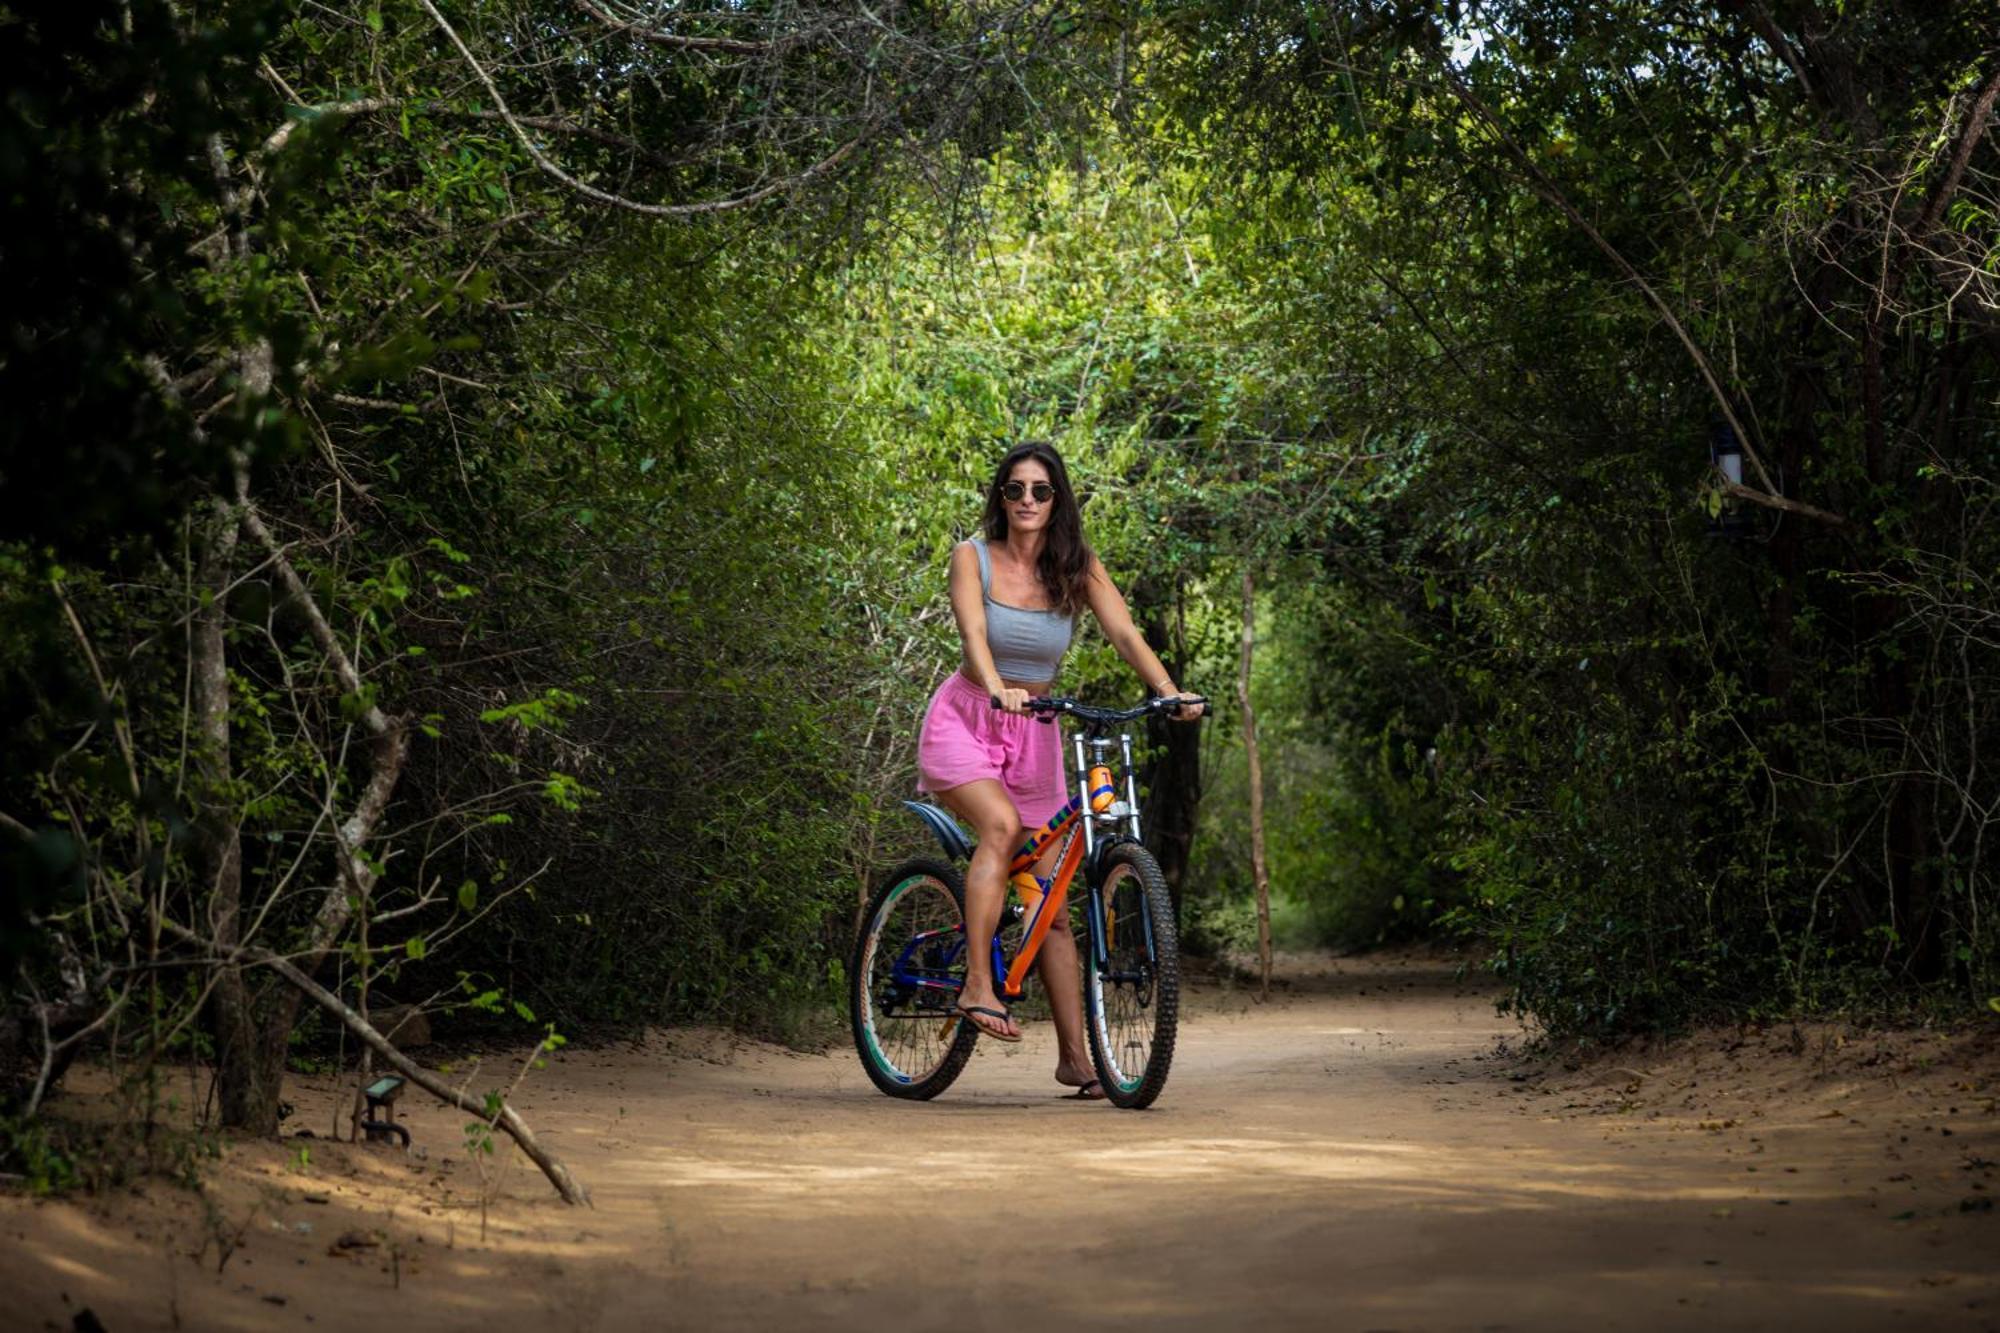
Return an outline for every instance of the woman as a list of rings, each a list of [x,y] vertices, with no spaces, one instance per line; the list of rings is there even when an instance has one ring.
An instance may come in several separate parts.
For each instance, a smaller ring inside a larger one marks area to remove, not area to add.
[[[990,944],[1006,898],[1008,865],[1026,830],[1047,822],[1066,801],[1059,731],[1027,712],[1029,698],[1048,693],[1082,607],[1090,608],[1110,643],[1151,689],[1162,696],[1184,697],[1136,627],[1121,595],[1084,539],[1076,501],[1060,457],[1048,443],[1019,444],[1001,460],[985,504],[982,536],[957,545],[950,561],[949,590],[963,649],[962,665],[931,698],[919,738],[920,789],[934,794],[977,833],[978,843],[966,875],[967,975],[957,1004],[962,1017],[996,1040],[1018,1042],[1021,1031],[997,993]],[[1102,1097],[1084,1042],[1078,953],[1069,930],[1051,930],[1038,956],[1059,1040],[1055,1080],[1086,1100]],[[1184,707],[1175,717],[1191,721],[1199,711]]]

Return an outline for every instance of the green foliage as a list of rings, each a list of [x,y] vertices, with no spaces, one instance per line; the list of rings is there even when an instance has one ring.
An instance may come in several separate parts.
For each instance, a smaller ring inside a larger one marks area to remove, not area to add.
[[[82,5],[13,25],[0,168],[26,228],[9,251],[0,466],[0,961],[9,1007],[127,1004],[120,1059],[222,1058],[226,1012],[255,1013],[322,1059],[316,1023],[188,934],[242,928],[381,998],[454,995],[446,1021],[506,1033],[704,1019],[801,1037],[835,999],[857,895],[902,842],[921,707],[958,650],[942,574],[1005,444],[1041,435],[1070,459],[1092,542],[1184,683],[1229,698],[1247,569],[1261,591],[1256,677],[1279,924],[1291,941],[1360,947],[1448,927],[1487,940],[1515,1009],[1557,1032],[1601,1035],[1737,1016],[1922,999],[1976,1010],[2000,979],[1989,827],[2000,605],[1990,136],[1952,177],[1952,134],[1980,81],[1977,7],[1838,6],[1810,36],[1810,85],[1789,23],[1697,8],[1494,4],[1478,12],[1247,2],[1022,25],[1060,35],[1063,61],[1037,65],[974,11],[910,10],[895,54],[830,7],[761,79],[506,5],[463,17],[510,92],[557,108],[534,124],[581,178],[663,199],[722,198],[881,133],[885,95],[897,129],[759,209],[644,223],[539,171],[417,7],[389,3],[342,23],[316,11]],[[1206,791],[1181,892],[1190,940],[1242,944],[1250,893],[1240,735],[1226,707],[1201,744]],[[1716,484],[1705,445],[1725,401],[1758,450],[1747,480],[1816,509],[1750,510]],[[1136,692],[1108,643],[1085,634],[1063,684],[1101,698]],[[31,1124],[8,1127],[10,1153],[55,1188],[77,1157]],[[994,63],[995,79],[938,98],[928,39]],[[1174,752],[1156,735],[1145,772],[1168,796]]]
[[[24,1190],[31,1195],[42,1196],[65,1193],[77,1187],[81,1180],[78,1166],[58,1129],[43,1119],[23,1120],[0,1116],[0,1167],[19,1177]]]
[[[1975,628],[1988,613],[1994,420],[1972,389],[1947,404],[1941,383],[1992,385],[1992,357],[1955,340],[1945,288],[1954,280],[1918,246],[1885,257],[1875,246],[1892,208],[1870,154],[1899,153],[1927,188],[1951,191],[1936,157],[1979,75],[1963,61],[1970,12],[1921,16],[1892,5],[1850,7],[1811,39],[1823,82],[1794,80],[1797,33],[1660,7],[1487,6],[1474,34],[1401,17],[1256,5],[1187,14],[1156,83],[1187,134],[1204,134],[1238,173],[1240,207],[1221,206],[1245,280],[1287,316],[1256,339],[1323,388],[1335,414],[1372,423],[1368,449],[1350,456],[1346,506],[1316,544],[1356,635],[1336,639],[1340,680],[1310,710],[1347,727],[1340,751],[1350,771],[1328,802],[1357,801],[1370,819],[1340,828],[1404,867],[1428,844],[1427,880],[1459,881],[1448,920],[1491,941],[1515,1006],[1555,1031],[1605,1033],[1674,1026],[1698,1017],[1985,993],[1996,963],[1993,880],[1972,833],[1989,801],[1966,787],[1967,760],[1991,741],[1991,648]],[[1741,546],[1702,536],[1724,499],[1706,475],[1704,443],[1720,406],[1662,312],[1673,312],[1749,430],[1774,487],[1852,521],[1844,533],[1809,518],[1745,510]],[[1895,307],[1893,335],[1858,313]],[[1381,743],[1374,778],[1353,761]],[[1741,57],[1746,78],[1710,77]],[[1940,233],[1943,250],[1984,242]]]

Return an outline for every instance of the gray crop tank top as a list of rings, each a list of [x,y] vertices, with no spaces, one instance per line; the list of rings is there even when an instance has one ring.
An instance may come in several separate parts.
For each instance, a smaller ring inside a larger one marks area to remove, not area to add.
[[[1053,681],[1073,634],[1073,617],[1056,610],[1038,610],[1015,607],[993,600],[989,550],[984,539],[969,539],[978,559],[985,612],[988,644],[997,671],[1004,679],[1038,682]]]

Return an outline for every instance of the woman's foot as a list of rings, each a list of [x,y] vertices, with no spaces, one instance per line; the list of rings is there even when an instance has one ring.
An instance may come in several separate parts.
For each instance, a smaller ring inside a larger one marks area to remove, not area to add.
[[[1076,1089],[1073,1098],[1084,1100],[1102,1100],[1105,1095],[1099,1079],[1085,1066],[1072,1064],[1066,1061],[1059,1061],[1055,1074],[1055,1079],[1059,1085]]]
[[[972,1023],[982,1034],[1003,1042],[1017,1042],[1021,1040],[1021,1033],[1010,1012],[989,989],[983,997],[970,991],[969,987],[961,990],[955,1008],[963,1021]]]

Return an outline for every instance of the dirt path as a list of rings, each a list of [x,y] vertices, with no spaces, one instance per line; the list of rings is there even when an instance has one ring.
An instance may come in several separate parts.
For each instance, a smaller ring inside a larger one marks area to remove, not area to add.
[[[302,1140],[237,1146],[212,1174],[207,1204],[165,1184],[80,1204],[0,1198],[0,1273],[21,1328],[70,1328],[75,1309],[89,1305],[111,1333],[157,1328],[483,1329],[864,1328],[872,1330],[1282,1327],[1351,1329],[1858,1328],[2000,1328],[2000,1236],[1995,1044],[1991,1039],[1780,1032],[1705,1040],[1571,1071],[1527,1065],[1494,1049],[1519,1031],[1441,963],[1292,960],[1293,987],[1270,1006],[1214,988],[1197,995],[1165,1099],[1144,1115],[1058,1099],[1046,1024],[1017,1049],[984,1044],[955,1090],[930,1105],[893,1103],[872,1091],[848,1050],[817,1057],[699,1037],[572,1054],[530,1080],[518,1102],[596,1195],[594,1211],[566,1210],[525,1163],[513,1163],[481,1226],[479,1177],[465,1159],[459,1114],[418,1106],[408,1115],[425,1160]],[[306,1086],[292,1126],[329,1124],[331,1088]]]

